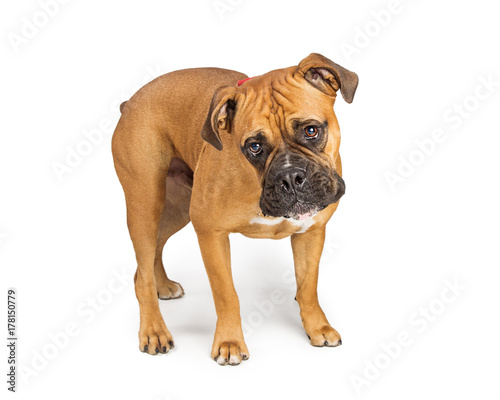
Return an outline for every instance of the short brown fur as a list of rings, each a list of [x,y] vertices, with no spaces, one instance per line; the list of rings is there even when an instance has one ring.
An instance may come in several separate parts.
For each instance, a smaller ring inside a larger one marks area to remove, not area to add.
[[[342,174],[339,152],[340,131],[333,107],[339,88],[347,102],[351,102],[357,85],[357,76],[318,54],[311,54],[297,66],[278,70],[253,78],[238,86],[237,82],[248,77],[238,72],[215,68],[188,69],[163,75],[146,85],[121,107],[123,112],[114,134],[112,144],[115,167],[125,194],[128,226],[138,264],[134,282],[140,309],[139,350],[152,354],[169,351],[173,346],[173,338],[165,324],[159,308],[158,299],[176,298],[184,294],[182,287],[168,278],[162,263],[162,250],[167,239],[191,221],[195,229],[212,290],[218,318],[211,356],[221,364],[238,364],[250,356],[243,337],[238,299],[231,275],[229,233],[238,232],[249,237],[279,239],[290,236],[294,256],[297,284],[297,296],[304,328],[314,346],[336,346],[341,344],[340,336],[330,325],[319,305],[316,291],[319,262],[324,242],[326,224],[336,209],[339,202],[331,204],[314,216],[314,224],[301,234],[297,225],[285,219],[273,225],[250,223],[256,218],[264,218],[259,207],[262,178],[243,155],[240,147],[252,131],[265,131],[276,152],[285,145],[291,117],[316,117],[328,121],[328,142],[321,154],[311,156],[319,163]]]

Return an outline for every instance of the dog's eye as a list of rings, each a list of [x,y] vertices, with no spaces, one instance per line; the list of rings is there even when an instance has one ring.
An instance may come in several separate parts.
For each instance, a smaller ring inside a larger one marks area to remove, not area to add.
[[[319,133],[318,127],[311,125],[304,128],[304,132],[306,139],[313,139],[317,137]]]
[[[260,154],[262,151],[262,147],[260,143],[254,142],[249,145],[249,148],[252,154],[255,155]]]

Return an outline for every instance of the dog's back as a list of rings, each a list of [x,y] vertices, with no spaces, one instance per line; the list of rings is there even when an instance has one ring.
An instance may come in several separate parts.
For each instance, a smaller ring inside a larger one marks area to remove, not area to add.
[[[176,156],[184,160],[194,170],[203,142],[201,135],[201,131],[207,117],[211,100],[214,92],[219,87],[229,85],[236,85],[238,80],[245,79],[247,76],[239,72],[217,68],[195,68],[176,71],[160,76],[143,87],[126,102],[120,106],[122,114],[116,130],[114,140],[130,135],[140,135],[145,133],[165,135],[174,139]]]

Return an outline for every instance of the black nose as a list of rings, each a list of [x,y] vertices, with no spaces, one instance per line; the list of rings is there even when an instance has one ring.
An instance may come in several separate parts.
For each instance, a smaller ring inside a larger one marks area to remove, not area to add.
[[[289,193],[299,190],[303,187],[306,180],[306,170],[299,168],[288,168],[278,173],[275,177],[275,182],[276,186],[280,187],[284,192]]]

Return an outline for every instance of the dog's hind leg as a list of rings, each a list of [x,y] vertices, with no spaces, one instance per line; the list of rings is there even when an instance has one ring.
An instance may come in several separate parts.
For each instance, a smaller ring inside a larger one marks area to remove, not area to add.
[[[157,135],[155,130],[146,126],[137,118],[120,119],[113,137],[112,144],[115,169],[124,190],[127,210],[127,223],[134,248],[138,265],[134,280],[136,295],[139,302],[140,314],[139,344],[140,350],[152,355],[168,352],[174,345],[172,336],[166,326],[160,311],[155,276],[155,258],[161,217],[165,208],[166,184],[169,165],[175,151]]]
[[[178,298],[184,296],[184,290],[180,284],[169,279],[166,273],[162,260],[162,254],[164,246],[168,238],[188,224],[190,220],[189,211],[193,178],[193,173],[189,167],[183,161],[178,158],[173,158],[170,164],[169,170],[166,181],[166,198],[165,207],[161,217],[155,257],[155,274],[158,297],[164,300]]]

